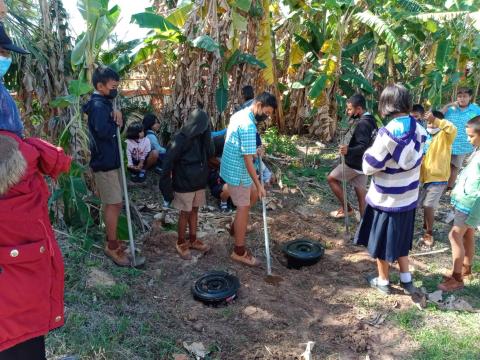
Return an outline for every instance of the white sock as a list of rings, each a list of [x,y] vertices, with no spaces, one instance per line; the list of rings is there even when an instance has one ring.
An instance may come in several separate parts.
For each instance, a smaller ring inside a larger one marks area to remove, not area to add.
[[[388,278],[387,280],[382,279],[379,277],[377,277],[377,284],[380,286],[385,286],[389,285],[389,282]]]
[[[410,272],[406,272],[404,273],[400,272],[400,281],[403,283],[407,283],[412,281],[412,277]]]

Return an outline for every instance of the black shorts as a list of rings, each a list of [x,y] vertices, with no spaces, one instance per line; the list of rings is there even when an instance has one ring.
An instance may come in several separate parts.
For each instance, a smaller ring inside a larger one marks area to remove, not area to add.
[[[45,340],[44,336],[40,336],[23,342],[16,345],[4,351],[0,352],[0,360],[46,360],[45,345]]]

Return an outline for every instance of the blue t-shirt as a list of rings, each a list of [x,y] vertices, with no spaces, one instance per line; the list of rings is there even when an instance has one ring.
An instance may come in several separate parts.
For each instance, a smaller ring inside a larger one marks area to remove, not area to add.
[[[156,135],[154,131],[150,130],[147,130],[146,132],[146,136],[149,140],[151,145],[152,150],[156,150],[160,153],[158,154],[162,154],[166,153],[166,149],[161,146]]]
[[[244,155],[256,155],[256,140],[257,130],[253,113],[248,107],[234,114],[231,119],[227,132],[225,142],[221,163],[220,175],[225,181],[228,184],[236,186],[250,186],[253,182],[246,168],[244,160]]]
[[[473,147],[468,140],[465,129],[467,122],[476,116],[480,115],[480,107],[476,104],[471,103],[469,106],[463,109],[457,106],[450,106],[445,114],[445,118],[454,124],[457,128],[457,135],[454,142],[452,146],[452,155],[459,155],[468,154],[473,151]]]

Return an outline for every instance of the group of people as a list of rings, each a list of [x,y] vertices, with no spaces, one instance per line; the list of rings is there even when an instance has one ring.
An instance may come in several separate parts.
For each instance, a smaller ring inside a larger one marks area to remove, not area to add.
[[[331,189],[343,207],[329,214],[335,218],[343,218],[348,215],[353,216],[353,207],[348,203],[346,207],[341,181],[346,181],[354,187],[358,201],[361,220],[354,239],[355,244],[367,246],[370,254],[377,262],[378,275],[369,277],[368,281],[371,286],[386,294],[391,292],[389,273],[390,264],[398,262],[400,270],[400,285],[408,295],[416,291],[409,268],[408,255],[413,243],[416,208],[421,207],[424,211],[424,233],[421,240],[428,248],[434,245],[433,231],[434,217],[442,195],[449,194],[454,208],[453,225],[449,235],[452,250],[453,266],[452,273],[444,277],[438,288],[444,291],[454,291],[464,288],[463,278],[472,275],[472,264],[475,251],[474,230],[480,223],[480,112],[480,107],[472,102],[472,91],[467,88],[459,88],[456,102],[446,106],[440,111],[425,111],[420,104],[412,105],[411,95],[403,85],[390,85],[385,88],[380,97],[378,111],[387,124],[378,130],[374,117],[366,111],[366,103],[363,95],[355,95],[347,101],[347,113],[356,125],[348,145],[340,144],[339,155],[344,156],[345,164],[337,166],[329,175],[327,179]],[[372,180],[367,193],[367,176],[371,176]],[[458,173],[466,159],[467,164],[460,174]]]
[[[344,176],[355,188],[362,217],[354,242],[366,246],[377,262],[378,276],[369,277],[369,284],[384,293],[390,293],[389,266],[397,260],[400,267],[400,284],[407,294],[415,291],[409,269],[408,254],[412,247],[416,207],[423,206],[425,214],[425,244],[433,244],[432,230],[434,210],[444,190],[453,187],[450,194],[455,210],[454,224],[449,236],[452,247],[453,271],[438,287],[447,291],[463,288],[463,277],[471,274],[474,249],[474,228],[480,224],[480,110],[471,101],[471,91],[462,89],[458,93],[458,101],[438,113],[430,112],[415,117],[409,92],[402,85],[389,85],[380,95],[379,112],[388,123],[379,129],[373,116],[366,111],[365,99],[358,94],[347,101],[347,114],[357,122],[350,143],[340,145],[340,154],[345,157],[345,168],[335,168],[327,180],[341,204],[344,200],[340,183]],[[69,170],[71,160],[62,150],[40,139],[25,138],[18,108],[5,86],[0,82],[0,278],[1,325],[0,330],[0,359],[45,359],[44,334],[64,323],[63,289],[64,273],[62,257],[49,220],[48,204],[49,192],[43,175],[55,178]],[[267,193],[259,175],[269,175],[261,160],[262,150],[257,124],[272,116],[278,105],[274,95],[264,92],[255,97],[247,90],[250,99],[232,115],[227,130],[212,137],[209,117],[199,103],[166,150],[159,144],[156,134],[160,126],[157,117],[147,114],[141,123],[132,123],[127,129],[127,159],[132,181],[144,181],[147,168],[154,168],[160,175],[160,189],[166,202],[179,210],[178,235],[175,248],[182,259],[191,259],[191,251],[207,252],[210,246],[197,238],[198,210],[205,202],[205,189],[211,178],[223,208],[230,201],[237,210],[229,231],[235,242],[230,259],[252,267],[260,263],[247,248],[245,239],[251,206]],[[91,77],[95,90],[83,109],[88,118],[91,157],[90,164],[98,194],[101,200],[106,232],[104,253],[119,266],[131,266],[131,259],[124,242],[118,239],[117,226],[123,203],[121,161],[117,128],[124,126],[122,113],[113,106],[120,79],[118,73],[101,65]],[[11,52],[26,54],[24,50],[14,45],[0,25],[0,76],[5,75],[11,63]],[[455,176],[470,152],[467,164],[454,183]],[[373,177],[367,193],[367,176]],[[342,210],[337,210],[332,216],[342,217]]]

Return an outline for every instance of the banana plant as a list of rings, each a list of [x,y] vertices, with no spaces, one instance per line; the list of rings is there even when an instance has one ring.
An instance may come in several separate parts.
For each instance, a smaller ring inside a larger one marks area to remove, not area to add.
[[[73,69],[78,69],[79,73],[79,78],[83,80],[90,81],[94,70],[94,67],[99,55],[103,44],[112,33],[118,22],[120,14],[120,7],[116,5],[109,9],[109,0],[78,0],[77,6],[86,24],[86,31],[79,36],[71,55],[71,61]]]

